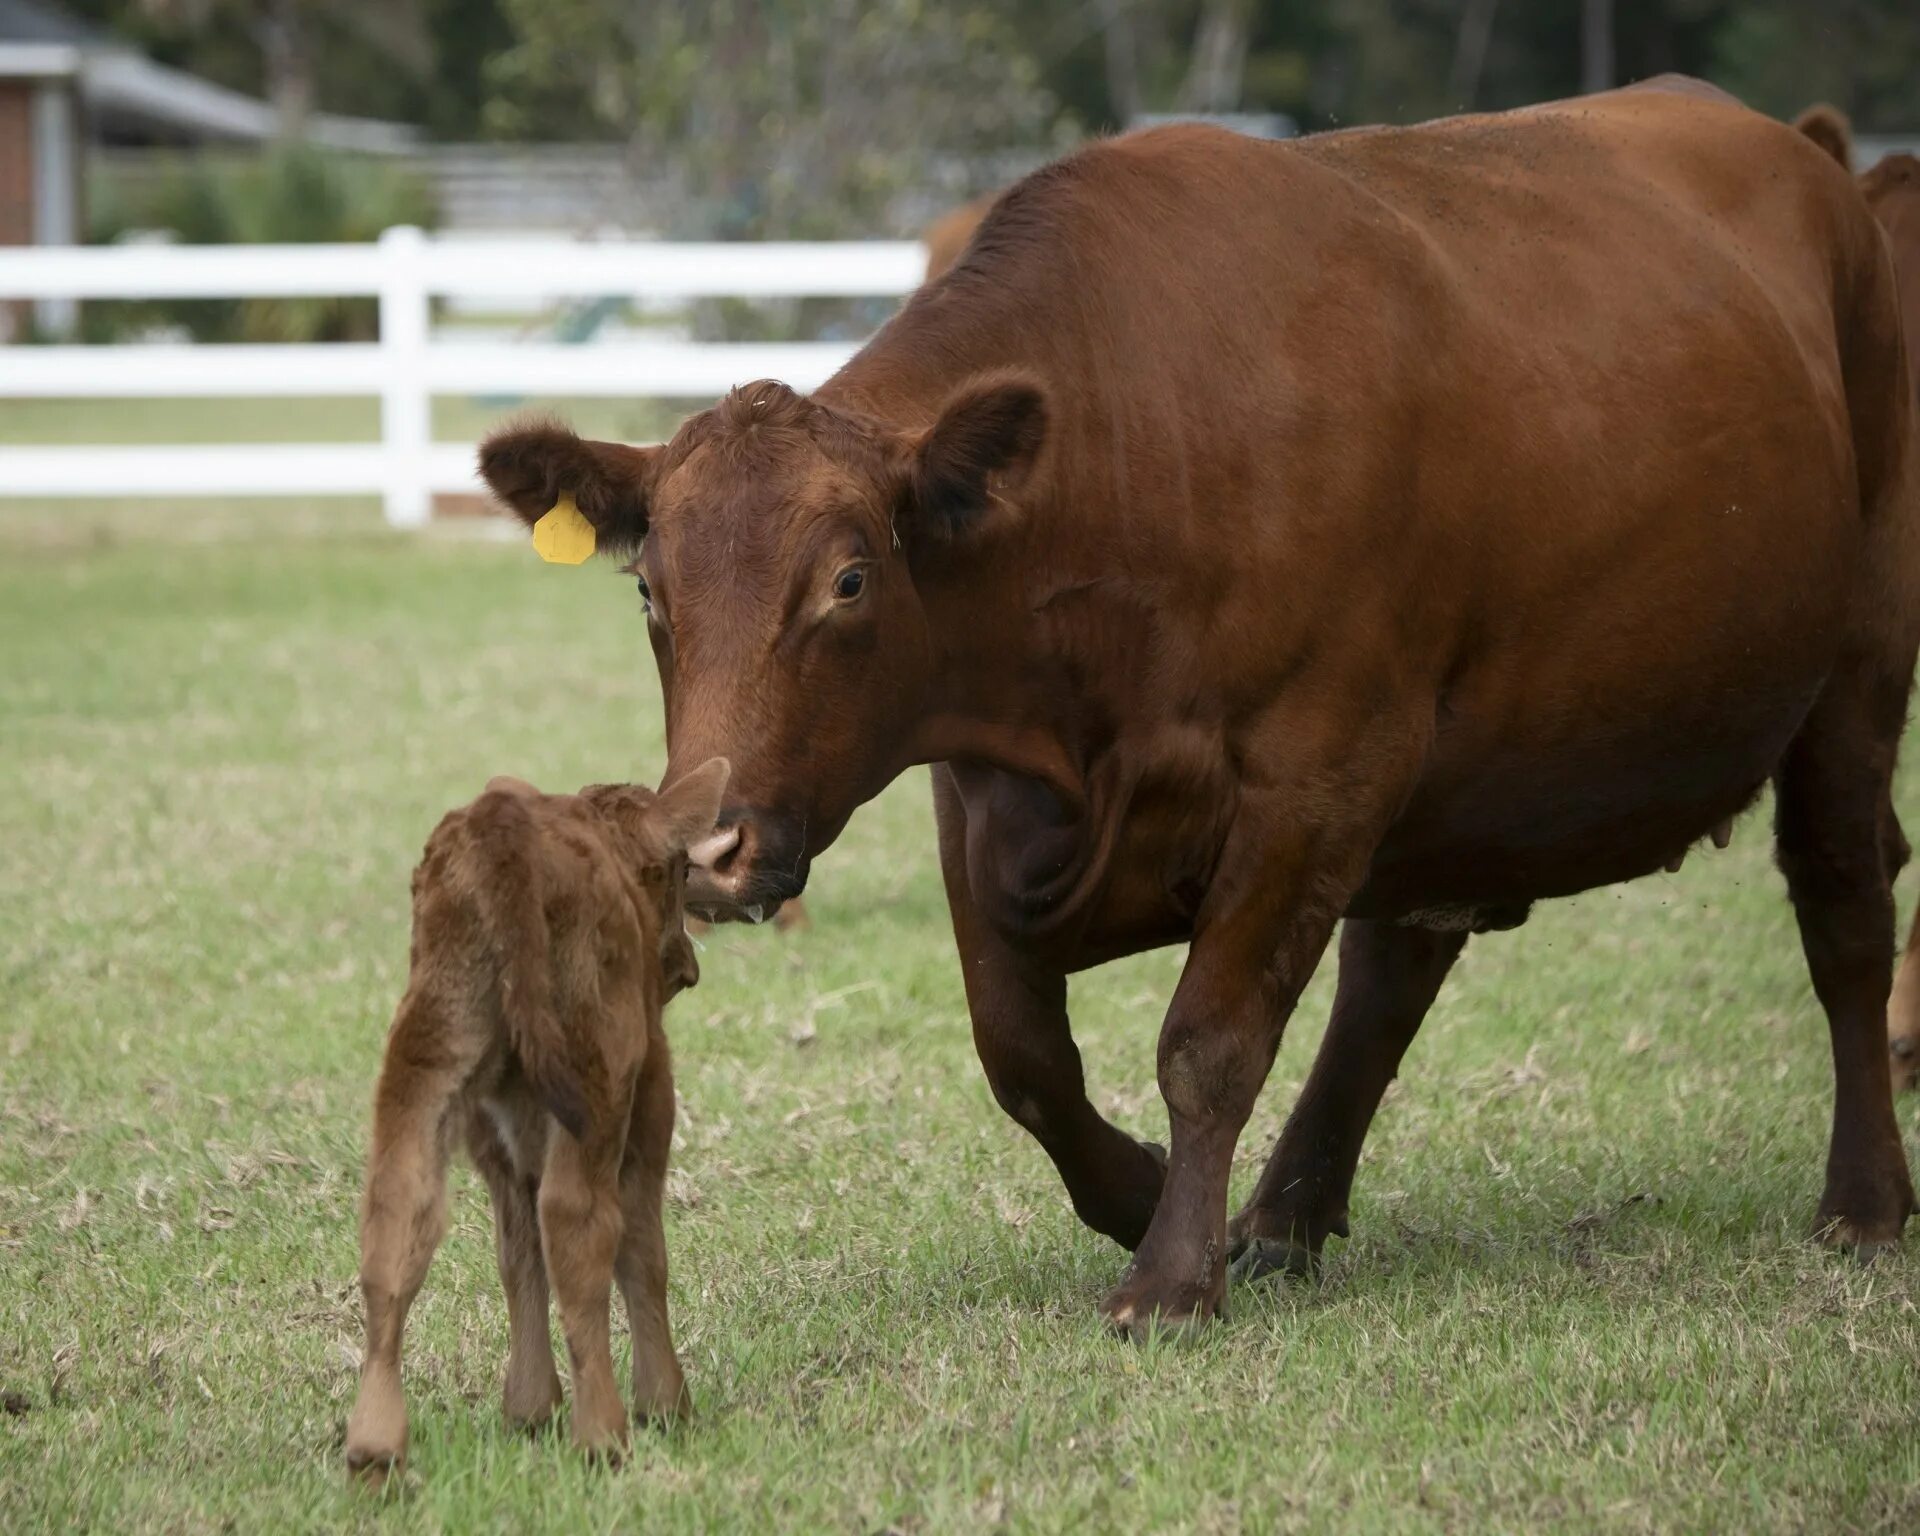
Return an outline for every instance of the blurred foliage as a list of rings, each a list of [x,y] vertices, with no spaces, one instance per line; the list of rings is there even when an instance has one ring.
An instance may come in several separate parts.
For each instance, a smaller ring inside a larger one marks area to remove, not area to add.
[[[1786,117],[1817,98],[1836,102],[1867,132],[1920,131],[1920,0],[68,0],[166,60],[258,94],[309,95],[314,108],[414,120],[441,138],[616,142],[628,146],[635,186],[661,187],[664,216],[647,220],[682,235],[821,235],[880,227],[875,213],[903,188],[932,188],[952,200],[1088,133],[1116,128],[1140,111],[1236,109],[1288,113],[1306,130],[1363,122],[1407,122],[1458,110],[1493,109],[1575,93],[1583,80],[1583,17],[1596,8],[1610,14],[1608,77],[1622,82],[1674,69],[1712,79],[1762,110]]]
[[[996,5],[956,0],[661,0],[642,6],[599,0],[501,0],[516,40],[489,68],[488,126],[505,137],[617,137],[631,145],[636,163],[679,181],[674,230],[739,238],[836,233],[850,220],[871,220],[888,199],[926,178],[930,156],[962,157],[1051,144],[1058,113],[1036,64]]]
[[[308,109],[419,124],[439,139],[479,137],[485,61],[511,40],[500,0],[57,0],[65,7],[125,37],[160,62],[180,67],[220,84],[273,101],[293,128]]]
[[[114,174],[111,160],[96,168],[90,189],[91,238],[102,243],[152,235],[194,244],[368,242],[393,223],[431,226],[436,219],[430,191],[415,176],[385,161],[337,155],[294,144],[262,155],[184,156],[159,164],[143,160],[138,174]],[[182,327],[199,340],[292,342],[376,339],[376,302],[368,297],[89,303],[84,310],[83,330],[94,340],[161,328]]]

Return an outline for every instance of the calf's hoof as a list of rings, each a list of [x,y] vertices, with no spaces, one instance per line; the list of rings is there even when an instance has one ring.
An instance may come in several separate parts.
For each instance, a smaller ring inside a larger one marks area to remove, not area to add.
[[[624,1417],[603,1421],[581,1416],[576,1412],[572,1433],[573,1442],[577,1449],[594,1462],[611,1466],[618,1465],[624,1457],[628,1441],[627,1426]]]
[[[1895,1093],[1912,1090],[1920,1080],[1920,1036],[1903,1034],[1892,1037],[1889,1043],[1892,1082]]]
[[[346,1464],[350,1477],[361,1486],[371,1491],[378,1491],[404,1470],[404,1450],[350,1444],[346,1452]]]
[[[350,1475],[364,1486],[377,1489],[404,1468],[408,1438],[407,1420],[403,1398],[390,1382],[378,1377],[364,1381],[348,1420],[346,1436],[346,1464]]]
[[[557,1373],[550,1371],[548,1380],[525,1385],[517,1381],[510,1372],[503,1399],[503,1414],[510,1428],[526,1432],[537,1432],[548,1425],[563,1399],[563,1392]]]

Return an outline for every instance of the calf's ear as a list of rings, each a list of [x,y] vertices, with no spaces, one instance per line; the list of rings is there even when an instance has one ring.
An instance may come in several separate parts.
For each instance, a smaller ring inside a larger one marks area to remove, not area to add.
[[[652,473],[661,450],[583,439],[559,422],[536,420],[510,425],[490,435],[480,446],[478,470],[496,497],[528,525],[535,523],[568,494],[594,529],[599,553],[631,554],[646,534]]]
[[[936,422],[911,444],[907,503],[903,518],[911,539],[922,547],[952,545],[977,536],[1016,515],[1009,501],[1028,482],[1046,440],[1049,412],[1045,391],[1035,379],[1017,372],[999,372],[972,379],[949,398]]]
[[[677,855],[712,832],[719,814],[731,766],[725,757],[714,757],[674,781],[671,786],[662,789],[648,811],[648,823],[669,857]]]

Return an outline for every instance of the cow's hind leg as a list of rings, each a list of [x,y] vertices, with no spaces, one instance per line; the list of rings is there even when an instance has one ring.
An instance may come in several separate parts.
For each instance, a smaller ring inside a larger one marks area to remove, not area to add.
[[[372,1140],[361,1222],[361,1283],[365,1312],[366,1338],[358,1393],[348,1422],[346,1455],[349,1470],[369,1482],[378,1483],[403,1465],[409,1432],[401,1380],[401,1347],[406,1318],[445,1230],[447,1168],[454,1135],[454,1101],[473,1063],[452,1022],[429,1000],[408,994],[393,1028],[376,1093]]]
[[[508,1423],[520,1428],[536,1428],[547,1423],[563,1397],[550,1334],[550,1297],[540,1242],[537,1208],[538,1182],[515,1167],[488,1110],[478,1110],[472,1115],[468,1136],[469,1150],[488,1187],[494,1215],[497,1262],[507,1302],[510,1342],[502,1406]]]
[[[1835,1098],[1825,1190],[1818,1208],[1817,1233],[1826,1241],[1867,1255],[1897,1240],[1914,1204],[1913,1189],[1892,1105],[1886,1025],[1894,946],[1893,913],[1885,823],[1889,787],[1907,696],[1907,677],[1850,657],[1836,669],[1776,774],[1776,851],[1794,905],[1814,990],[1828,1017],[1835,1072]]]
[[[624,1226],[615,1272],[627,1309],[632,1337],[633,1414],[643,1420],[669,1420],[690,1412],[691,1405],[670,1333],[667,1304],[667,1255],[664,1229],[663,1203],[675,1108],[671,1074],[663,1038],[657,1037],[650,1042],[635,1098],[621,1177]]]
[[[1348,918],[1341,934],[1337,990],[1327,1031],[1307,1081],[1249,1201],[1229,1226],[1230,1251],[1236,1255],[1231,1275],[1238,1280],[1278,1272],[1308,1275],[1316,1266],[1327,1235],[1347,1235],[1348,1199],[1361,1148],[1382,1096],[1466,939],[1465,932],[1441,932]]]

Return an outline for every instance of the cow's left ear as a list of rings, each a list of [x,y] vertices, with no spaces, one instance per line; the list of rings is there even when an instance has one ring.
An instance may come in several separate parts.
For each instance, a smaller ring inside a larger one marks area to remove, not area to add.
[[[933,426],[912,443],[904,517],[916,542],[938,546],[956,543],[984,532],[1013,511],[1005,498],[1016,495],[1029,479],[1046,440],[1049,412],[1045,392],[1037,381],[1021,373],[987,374],[962,386],[947,402]]]
[[[581,513],[594,526],[599,553],[620,555],[633,553],[645,537],[654,465],[661,450],[583,439],[559,422],[537,420],[508,426],[486,438],[479,451],[479,472],[498,499],[530,526],[536,522],[564,495],[571,496]]]

